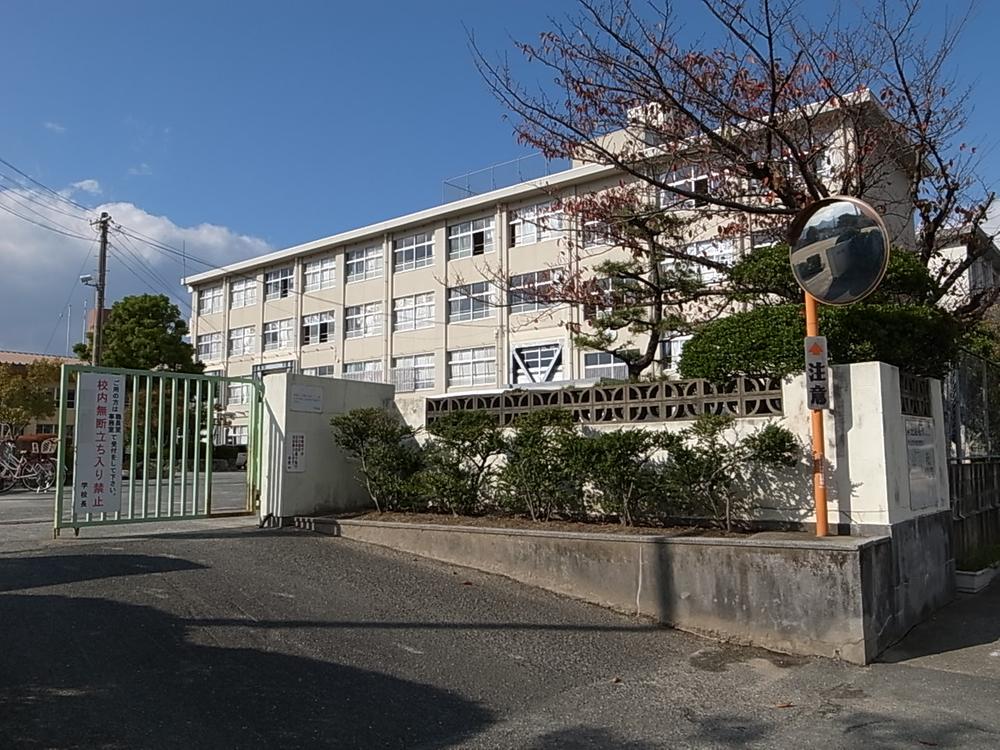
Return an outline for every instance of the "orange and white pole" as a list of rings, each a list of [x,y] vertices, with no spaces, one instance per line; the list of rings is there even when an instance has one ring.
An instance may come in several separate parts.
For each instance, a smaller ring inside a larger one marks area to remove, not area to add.
[[[828,535],[828,522],[825,462],[824,411],[819,409],[811,409],[811,428],[813,488],[817,537],[824,537]],[[819,336],[818,305],[817,300],[806,291],[805,296],[806,333],[810,337]]]

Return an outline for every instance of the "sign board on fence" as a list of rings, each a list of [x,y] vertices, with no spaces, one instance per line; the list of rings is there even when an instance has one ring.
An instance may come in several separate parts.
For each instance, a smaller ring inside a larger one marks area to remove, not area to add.
[[[290,395],[290,404],[289,408],[291,411],[304,412],[321,413],[323,409],[323,391],[321,387],[316,386],[296,385],[292,385]]]
[[[286,458],[286,471],[290,473],[305,473],[306,448],[306,438],[304,433],[290,433],[287,449]]]
[[[830,401],[828,370],[827,342],[824,336],[805,337],[805,368],[807,405],[810,410],[821,410],[828,409]]]
[[[75,447],[73,472],[74,484],[74,505],[77,516],[89,513],[114,513],[120,511],[124,436],[123,421],[125,390],[124,376],[99,373],[81,372],[78,376],[76,392]]]
[[[906,444],[910,495],[910,508],[914,510],[937,506],[936,488],[936,469],[933,419],[922,417],[905,417]]]

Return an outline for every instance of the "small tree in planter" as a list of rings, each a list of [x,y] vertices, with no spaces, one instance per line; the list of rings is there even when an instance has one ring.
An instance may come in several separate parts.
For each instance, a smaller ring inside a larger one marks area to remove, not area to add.
[[[518,417],[513,429],[505,436],[503,444],[504,465],[498,475],[498,496],[506,508],[519,512],[527,512],[533,520],[550,520],[553,514],[580,516],[584,513],[583,492],[584,476],[580,470],[584,438],[577,433],[570,412],[548,409],[530,412]]]
[[[800,448],[791,432],[775,424],[769,424],[744,437],[732,436],[735,420],[732,416],[706,414],[678,435],[680,439],[671,447],[666,478],[674,496],[684,498],[684,510],[695,515],[703,515],[724,523],[726,530],[731,531],[733,517],[749,510],[749,500],[740,488],[746,486],[753,473],[794,466],[801,455]]]
[[[420,451],[413,438],[414,430],[397,418],[378,408],[361,408],[331,418],[335,443],[359,459],[361,476],[378,512],[411,507],[416,497],[414,478],[421,465]]]
[[[503,449],[503,431],[491,413],[479,411],[455,411],[443,415],[426,428],[433,438],[424,448],[425,466],[419,477],[420,490],[430,505],[442,508],[455,515],[477,513],[489,493],[490,483],[495,473],[496,459]]]

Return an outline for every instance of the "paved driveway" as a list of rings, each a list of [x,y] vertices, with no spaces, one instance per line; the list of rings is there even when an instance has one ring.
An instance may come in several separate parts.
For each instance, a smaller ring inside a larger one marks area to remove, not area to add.
[[[45,524],[0,525],[0,735],[3,747],[128,748],[619,748],[748,747],[773,748],[1000,747],[1000,679],[995,675],[948,669],[902,654],[898,663],[859,668],[824,660],[785,657],[757,650],[720,645],[498,578],[340,539],[291,530],[259,531],[243,519],[174,525],[170,531],[86,530],[79,539],[50,540]]]

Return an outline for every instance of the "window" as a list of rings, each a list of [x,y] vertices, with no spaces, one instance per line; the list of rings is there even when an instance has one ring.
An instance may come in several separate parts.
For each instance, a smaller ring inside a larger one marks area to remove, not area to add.
[[[335,282],[335,258],[331,256],[326,257],[305,263],[304,270],[304,291],[313,291],[333,287]]]
[[[720,282],[725,279],[725,271],[697,262],[696,258],[703,258],[726,267],[731,266],[735,260],[736,254],[735,244],[730,240],[709,240],[693,243],[685,247],[675,249],[690,258],[670,258],[661,262],[661,268],[664,272],[680,273],[700,279],[703,283],[708,284]]]
[[[393,359],[393,382],[397,391],[409,391],[429,389],[434,388],[434,354],[428,353],[415,355],[398,357]]]
[[[689,335],[677,335],[667,338],[663,338],[660,342],[660,362],[662,367],[667,370],[672,371],[677,369],[685,344],[693,337]]]
[[[219,331],[214,333],[202,334],[197,337],[197,351],[199,359],[219,359],[222,355],[222,335]]]
[[[448,322],[454,322],[488,318],[493,316],[492,291],[489,282],[478,282],[470,284],[457,286],[448,289]]]
[[[590,352],[584,354],[584,378],[603,378],[625,380],[629,377],[628,367],[624,360],[609,352]]]
[[[398,298],[394,300],[393,319],[393,329],[399,331],[420,329],[434,326],[434,292],[429,292]]]
[[[448,251],[450,259],[455,259],[474,256],[492,252],[494,248],[494,217],[482,219],[455,224],[448,227]]]
[[[314,314],[306,315],[302,317],[302,345],[306,345],[327,342],[333,339],[334,327],[334,311],[328,311]]]
[[[229,329],[229,356],[234,356],[248,354],[252,354],[256,352],[256,326],[246,326]]]
[[[230,281],[230,308],[236,309],[256,304],[257,294],[257,283],[256,279],[249,278]]]
[[[345,362],[343,376],[346,379],[373,382],[383,382],[383,369],[381,360],[365,360],[367,361]]]
[[[345,311],[345,338],[355,338],[380,335],[383,330],[382,302],[372,302],[366,304],[347,307]]]
[[[712,181],[704,166],[693,165],[680,168],[668,173],[661,178],[668,185],[693,193],[708,196]],[[708,204],[707,198],[686,198],[667,190],[662,190],[660,196],[660,208],[695,208],[704,206]]]
[[[561,211],[551,203],[544,203],[511,211],[509,225],[511,246],[519,246],[557,238],[561,235],[564,225],[564,217]]]
[[[252,377],[258,379],[267,374],[281,372],[294,372],[294,361],[283,361],[278,362],[254,365],[252,368]]]
[[[302,369],[302,374],[305,375],[317,377],[336,377],[335,367],[331,365],[321,366]]]
[[[548,297],[552,291],[553,281],[557,279],[559,272],[551,269],[544,270],[511,276],[509,280],[508,301],[512,313],[533,311],[549,307],[554,304]]]
[[[225,444],[234,446],[237,445],[248,445],[248,426],[244,425],[242,426],[227,426],[225,429]]]
[[[381,246],[372,246],[363,249],[351,250],[346,253],[346,283],[381,277],[383,268],[383,250]]]
[[[420,233],[394,241],[394,271],[405,271],[432,265],[433,261],[433,236],[429,233]]]
[[[290,319],[283,320],[265,323],[263,327],[263,350],[266,352],[292,347],[292,325],[293,321]]]
[[[71,409],[75,408],[75,389],[67,389],[67,408]],[[60,397],[60,389],[56,387],[53,391],[53,402],[58,408]]]
[[[242,383],[229,383],[227,386],[227,405],[231,406],[236,405],[245,405],[249,403],[249,385]]]
[[[515,347],[512,352],[511,380],[513,384],[550,382],[562,380],[562,345],[557,343]]]
[[[448,385],[455,386],[496,385],[496,348],[491,346],[456,350],[448,352]]]
[[[199,291],[198,306],[198,310],[199,314],[208,314],[221,312],[223,308],[223,287],[220,285],[204,289]]]
[[[36,424],[36,434],[43,434],[52,435],[56,434],[57,429],[57,425],[49,423],[45,423],[41,424]]]
[[[271,271],[265,273],[265,301],[283,298],[287,297],[294,290],[293,271],[293,267],[287,267]]]
[[[606,222],[599,220],[584,221],[582,233],[583,237],[583,248],[589,248],[613,244],[612,234],[609,226]]]

